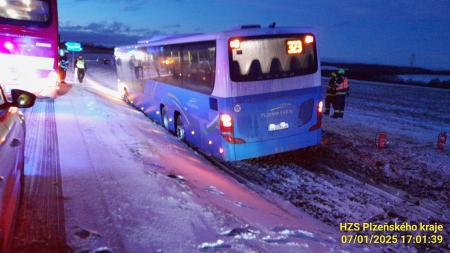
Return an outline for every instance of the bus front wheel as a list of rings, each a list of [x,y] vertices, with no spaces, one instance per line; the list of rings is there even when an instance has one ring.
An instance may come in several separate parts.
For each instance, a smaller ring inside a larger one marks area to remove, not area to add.
[[[169,130],[169,122],[168,115],[166,107],[162,107],[161,112],[161,119],[162,125],[165,129]]]
[[[181,114],[178,114],[176,120],[176,135],[179,140],[184,141],[185,137],[185,132],[186,132],[184,123],[183,118]]]

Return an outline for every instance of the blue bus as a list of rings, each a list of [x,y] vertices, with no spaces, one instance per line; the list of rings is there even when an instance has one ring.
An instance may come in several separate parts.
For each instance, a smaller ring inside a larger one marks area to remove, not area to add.
[[[205,153],[226,161],[233,161],[260,157],[321,144],[321,116],[322,111],[320,67],[315,33],[309,28],[265,28],[251,26],[218,33],[177,35],[161,37],[140,41],[134,45],[114,48],[118,78],[118,89],[126,100],[179,138]]]

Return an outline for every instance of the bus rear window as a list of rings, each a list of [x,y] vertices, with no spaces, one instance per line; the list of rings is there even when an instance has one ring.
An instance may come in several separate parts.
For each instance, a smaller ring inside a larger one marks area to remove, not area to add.
[[[313,35],[300,34],[298,35],[288,35],[272,37],[233,38],[229,40],[230,64],[230,74],[231,80],[237,82],[254,81],[276,79],[311,74],[317,72],[317,59],[316,48]]]
[[[39,0],[0,0],[0,17],[7,20],[16,21],[28,21],[36,23],[47,23],[50,19],[50,15],[49,6],[47,1]]]

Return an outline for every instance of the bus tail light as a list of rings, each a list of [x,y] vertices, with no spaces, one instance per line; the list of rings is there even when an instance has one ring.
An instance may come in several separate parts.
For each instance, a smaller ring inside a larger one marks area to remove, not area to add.
[[[225,141],[229,143],[236,144],[244,144],[245,140],[239,138],[235,138],[234,135],[234,126],[232,117],[228,114],[221,114],[220,117],[220,125],[221,133]]]
[[[323,101],[320,101],[318,105],[318,112],[323,113]]]
[[[220,126],[221,132],[222,134],[227,133],[233,133],[233,121],[232,117],[228,114],[221,114],[220,117]]]
[[[313,131],[318,129],[321,128],[322,121],[323,105],[323,101],[319,101],[319,102],[317,106],[317,123],[314,125],[310,127],[309,131]]]
[[[225,140],[226,141],[233,144],[242,144],[246,143],[245,140],[239,138],[235,138],[231,135],[225,135],[223,136]]]

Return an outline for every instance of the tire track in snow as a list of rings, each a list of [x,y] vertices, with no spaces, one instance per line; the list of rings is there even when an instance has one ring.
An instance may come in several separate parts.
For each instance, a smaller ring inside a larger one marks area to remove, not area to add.
[[[18,219],[13,244],[13,252],[70,252],[65,240],[65,225],[63,195],[61,183],[61,172],[58,149],[58,137],[56,129],[55,111],[53,99],[46,99],[42,100],[38,100],[35,106],[26,112],[26,124],[27,130],[25,148],[25,165],[23,187],[19,208]]]

